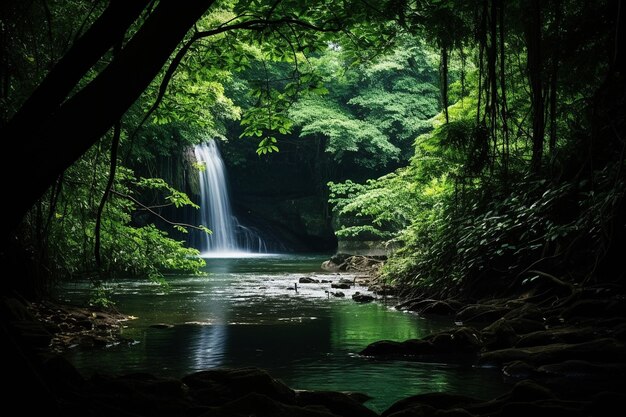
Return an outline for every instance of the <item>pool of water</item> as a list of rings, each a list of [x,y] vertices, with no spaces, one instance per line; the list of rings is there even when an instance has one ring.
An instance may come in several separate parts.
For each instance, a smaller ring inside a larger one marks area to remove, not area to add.
[[[408,361],[387,361],[361,357],[357,353],[371,342],[384,339],[400,341],[424,336],[454,324],[447,322],[426,320],[409,313],[399,312],[383,302],[359,304],[350,299],[355,291],[368,292],[363,286],[344,291],[346,298],[329,297],[330,284],[297,284],[297,293],[293,286],[302,276],[335,281],[354,276],[325,273],[319,268],[324,256],[295,256],[279,255],[254,258],[207,259],[206,275],[168,277],[169,289],[145,280],[121,280],[111,284],[112,297],[120,311],[138,318],[127,322],[123,335],[137,342],[96,350],[71,350],[67,356],[84,375],[96,372],[117,373],[142,372],[178,376],[207,368],[255,366],[265,369],[295,389],[359,391],[374,397],[366,404],[380,413],[398,399],[424,392],[445,391],[487,398],[504,392],[506,388],[498,371],[473,367],[469,364],[424,363]],[[86,298],[88,286],[77,283],[64,287],[63,295],[66,300],[77,301]],[[174,325],[169,328],[152,328],[155,323]]]

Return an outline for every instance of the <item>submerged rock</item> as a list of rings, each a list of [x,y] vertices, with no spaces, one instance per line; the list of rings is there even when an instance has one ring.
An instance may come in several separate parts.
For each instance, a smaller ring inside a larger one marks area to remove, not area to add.
[[[169,329],[174,327],[174,325],[165,323],[157,323],[149,326],[150,328],[157,329]]]

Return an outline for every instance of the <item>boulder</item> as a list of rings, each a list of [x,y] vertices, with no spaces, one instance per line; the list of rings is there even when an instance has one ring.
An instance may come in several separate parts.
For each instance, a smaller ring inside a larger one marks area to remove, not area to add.
[[[332,295],[335,297],[341,298],[345,297],[345,294],[344,293],[340,291],[335,291],[337,292],[332,292]]]
[[[398,310],[406,311],[421,312],[425,308],[429,306],[434,303],[438,302],[438,300],[430,299],[413,299],[406,302],[400,304],[395,307]]]
[[[492,415],[494,417],[520,417],[539,416],[562,417],[577,417],[583,415],[580,409],[565,407],[560,405],[550,404],[544,404],[536,402],[510,402],[504,404],[500,410]]]
[[[324,261],[321,265],[321,268],[326,271],[332,272],[336,272],[341,270],[342,265],[338,265],[329,260],[326,260],[328,261]]]
[[[448,316],[453,316],[456,314],[457,310],[452,306],[448,303],[443,301],[436,301],[424,307],[419,313],[423,315]]]
[[[398,290],[399,289],[394,286],[382,284],[376,284],[368,286],[368,291],[370,291],[378,295],[383,296],[395,296],[398,294]]]
[[[331,288],[338,289],[350,289],[351,287],[351,285],[350,284],[342,283],[332,283],[331,286]]]
[[[202,412],[201,416],[222,417],[248,417],[252,416],[283,417],[340,417],[321,406],[305,407],[290,404],[286,404],[268,396],[256,392],[252,392],[218,407],[213,407],[203,410],[198,410],[192,415],[197,415]]]
[[[296,401],[298,405],[303,407],[312,406],[321,406],[328,410],[334,414],[344,417],[375,417],[378,415],[345,393],[328,391],[297,391]]]
[[[321,282],[318,280],[313,278],[307,277],[300,277],[298,282],[301,284],[317,283]]]
[[[256,368],[242,368],[240,369],[217,369],[197,372],[184,377],[182,381],[189,387],[190,396],[200,405],[211,406],[220,405],[251,393],[261,394],[274,400],[287,404],[295,404],[296,395],[294,391],[281,382],[271,377],[266,371]]]
[[[433,411],[438,410],[449,410],[463,408],[469,405],[481,403],[482,401],[472,397],[442,392],[435,392],[412,396],[398,401],[382,413],[380,417],[394,416],[401,415],[397,412],[408,410],[413,410],[413,414],[405,414],[408,415],[421,415],[416,413],[417,411],[426,412],[422,415],[434,415],[428,413]]]
[[[515,384],[511,392],[504,395],[507,401],[523,402],[550,399],[555,398],[555,395],[547,388],[530,380],[524,380]]]
[[[487,350],[495,350],[513,347],[519,338],[517,334],[507,319],[502,318],[497,320],[482,331],[482,335],[485,342],[485,346]]]
[[[399,342],[386,340],[374,342],[361,351],[360,354],[364,356],[391,357],[414,356],[431,355],[435,353],[433,346],[429,341],[416,339],[412,339],[403,342]]]
[[[356,302],[361,303],[368,303],[374,301],[374,297],[370,295],[364,294],[359,293],[361,292],[356,292],[356,293],[352,295],[352,299]]]

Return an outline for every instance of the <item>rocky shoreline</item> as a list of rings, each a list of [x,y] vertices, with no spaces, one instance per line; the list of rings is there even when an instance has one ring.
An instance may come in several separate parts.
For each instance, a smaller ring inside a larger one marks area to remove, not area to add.
[[[527,416],[531,414],[557,416],[601,416],[610,414],[626,401],[625,379],[626,375],[626,300],[622,293],[612,288],[576,289],[566,294],[542,290],[539,296],[530,292],[517,299],[504,298],[476,300],[440,299],[416,297],[395,306],[399,310],[426,317],[447,317],[457,323],[453,328],[418,339],[402,341],[379,341],[364,347],[360,354],[373,360],[413,360],[425,362],[470,363],[482,367],[497,367],[512,385],[511,391],[497,398],[479,399],[443,392],[420,394],[398,401],[380,415],[386,417],[473,416]],[[125,342],[119,331],[129,317],[113,312],[97,311],[48,303],[28,303],[12,298],[5,298],[2,303],[3,317],[10,325],[12,335],[30,358],[31,366],[52,394],[52,407],[59,415],[128,416],[325,416],[353,417],[378,415],[363,404],[369,398],[363,394],[339,392],[295,391],[264,371],[256,368],[206,370],[177,379],[145,374],[114,376],[97,375],[85,380],[62,356],[50,354],[73,347],[94,348]],[[365,275],[378,265],[378,260],[345,258],[338,264],[350,272],[358,271],[365,274],[353,279],[383,297],[399,291]],[[357,296],[355,302],[368,302],[374,300],[369,296],[362,299]]]

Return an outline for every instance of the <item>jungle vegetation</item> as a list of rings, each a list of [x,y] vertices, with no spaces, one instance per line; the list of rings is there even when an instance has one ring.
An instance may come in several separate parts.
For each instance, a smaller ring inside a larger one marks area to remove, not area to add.
[[[311,144],[320,165],[319,182],[328,192],[338,239],[382,241],[395,249],[382,272],[385,279],[431,293],[449,294],[458,291],[502,291],[547,279],[565,285],[624,280],[620,257],[625,235],[624,202],[624,31],[622,2],[458,0],[442,1],[388,0],[374,3],[361,0],[200,0],[183,4],[172,1],[12,1],[0,5],[0,125],[5,162],[16,157],[23,161],[16,172],[13,164],[0,164],[4,182],[3,258],[29,268],[29,278],[14,284],[36,293],[58,277],[87,277],[97,282],[116,275],[139,275],[159,279],[166,272],[195,272],[204,264],[180,236],[203,225],[173,221],[163,214],[164,206],[193,210],[195,204],[183,190],[186,166],[181,162],[165,175],[158,159],[213,137],[254,147],[259,158],[271,158],[294,142]]]

